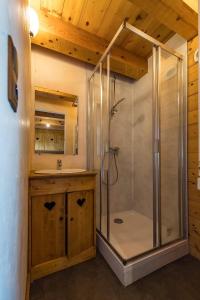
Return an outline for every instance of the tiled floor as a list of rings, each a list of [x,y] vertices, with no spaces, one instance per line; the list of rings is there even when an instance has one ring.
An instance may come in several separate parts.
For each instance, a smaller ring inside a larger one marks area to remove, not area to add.
[[[123,287],[108,266],[102,257],[98,254],[96,259],[84,263],[54,274],[34,282],[31,288],[31,300],[200,300],[200,262],[190,256],[187,256],[157,271],[126,288]]]

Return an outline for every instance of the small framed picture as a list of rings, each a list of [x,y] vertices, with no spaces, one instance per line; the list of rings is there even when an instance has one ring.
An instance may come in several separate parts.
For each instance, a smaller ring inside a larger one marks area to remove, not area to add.
[[[17,112],[18,102],[18,84],[17,86],[18,78],[18,60],[16,47],[15,47],[11,36],[9,34],[8,39],[8,100],[14,112]]]

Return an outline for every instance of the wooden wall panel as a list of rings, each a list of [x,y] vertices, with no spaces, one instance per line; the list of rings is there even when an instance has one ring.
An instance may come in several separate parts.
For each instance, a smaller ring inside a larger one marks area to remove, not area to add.
[[[190,253],[194,256],[200,259],[200,191],[197,190],[198,163],[198,64],[194,60],[194,53],[198,46],[198,37],[196,37],[188,43],[188,188],[189,210],[189,233]]]
[[[198,14],[180,0],[161,0],[163,1],[157,0],[129,0],[130,2],[139,7],[155,18],[159,22],[166,26],[173,31],[177,33],[186,39],[189,40],[193,38],[197,35],[198,29]]]
[[[57,1],[53,0],[54,1],[50,0],[40,0],[40,8],[45,10],[58,17],[61,17],[62,16],[63,8],[65,1],[66,0],[55,0]]]

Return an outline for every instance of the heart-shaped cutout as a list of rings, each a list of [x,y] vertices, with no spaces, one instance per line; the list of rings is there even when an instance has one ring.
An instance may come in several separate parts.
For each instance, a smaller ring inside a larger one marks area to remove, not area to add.
[[[44,204],[45,208],[49,209],[47,210],[51,210],[55,207],[56,203],[53,201],[51,202],[47,202]]]
[[[79,199],[78,198],[77,203],[80,207],[82,207],[86,200],[85,198],[81,198],[83,199]]]

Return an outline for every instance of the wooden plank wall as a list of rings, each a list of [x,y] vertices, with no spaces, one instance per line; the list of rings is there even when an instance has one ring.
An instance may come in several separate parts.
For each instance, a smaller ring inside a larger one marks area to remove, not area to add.
[[[195,63],[194,58],[194,53],[198,46],[198,36],[188,42],[188,188],[189,210],[189,233],[190,253],[194,256],[200,259],[200,191],[197,190],[198,162],[198,63]]]

